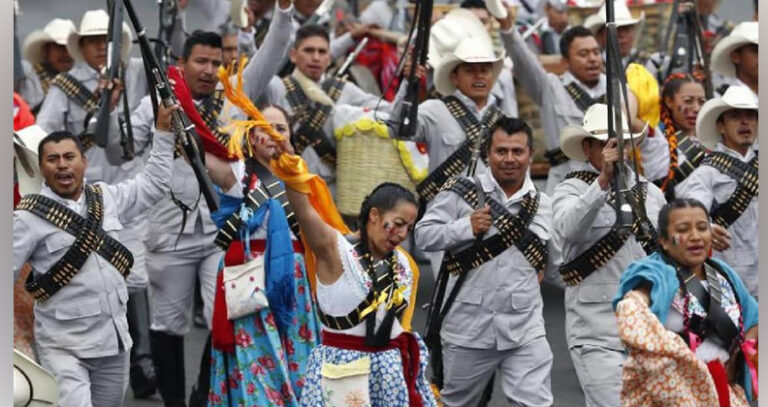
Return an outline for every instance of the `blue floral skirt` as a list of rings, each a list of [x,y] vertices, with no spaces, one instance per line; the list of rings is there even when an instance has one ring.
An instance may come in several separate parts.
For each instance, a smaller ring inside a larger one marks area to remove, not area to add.
[[[267,308],[234,321],[235,337],[235,354],[230,354],[212,348],[211,377],[211,385],[208,400],[208,406],[248,406],[298,406],[301,390],[305,383],[304,377],[310,352],[319,344],[319,324],[311,296],[303,255],[296,253],[295,258],[295,300],[294,321],[285,332],[279,332],[272,312]]]

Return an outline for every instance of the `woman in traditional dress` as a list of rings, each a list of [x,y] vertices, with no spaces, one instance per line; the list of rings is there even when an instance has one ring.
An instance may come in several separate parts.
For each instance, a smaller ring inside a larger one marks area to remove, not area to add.
[[[690,199],[678,199],[667,204],[659,214],[660,251],[631,264],[622,276],[619,291],[614,301],[620,337],[630,353],[623,372],[622,406],[748,406],[747,398],[757,393],[757,362],[758,313],[757,304],[738,275],[724,262],[709,257],[712,237],[709,215],[702,203]]]
[[[684,180],[703,159],[706,150],[697,138],[695,129],[696,119],[701,108],[706,101],[704,88],[702,83],[689,74],[683,73],[673,73],[664,81],[660,102],[661,106],[659,127],[654,130],[654,136],[648,137],[643,147],[643,155],[645,159],[645,175],[649,180],[653,180],[665,193],[667,200],[671,201],[674,197],[674,187]]]
[[[258,405],[263,406],[298,406],[307,360],[311,350],[319,343],[319,327],[307,278],[303,247],[297,237],[298,229],[293,230],[289,227],[290,207],[281,205],[280,196],[285,202],[284,187],[272,173],[269,162],[275,150],[275,145],[260,128],[252,128],[243,141],[247,143],[241,151],[246,158],[228,163],[209,154],[206,159],[211,178],[221,189],[221,209],[212,215],[221,229],[216,242],[227,250],[221,266],[237,266],[259,256],[264,256],[266,275],[266,295],[269,305],[249,315],[228,321],[223,271],[219,272],[214,308],[212,338],[211,385],[208,398],[210,406]],[[291,136],[291,126],[287,113],[280,107],[269,105],[261,108],[265,120],[288,141]],[[225,229],[235,213],[242,224],[233,231]],[[270,197],[259,205],[249,197],[259,197],[263,191]]]

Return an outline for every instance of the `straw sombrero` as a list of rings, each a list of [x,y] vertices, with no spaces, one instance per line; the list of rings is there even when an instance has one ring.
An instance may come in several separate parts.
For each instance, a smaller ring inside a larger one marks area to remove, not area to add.
[[[586,112],[581,126],[573,124],[568,125],[561,130],[560,135],[560,147],[565,155],[574,160],[584,162],[588,160],[582,148],[582,140],[589,138],[593,138],[605,142],[608,138],[608,105],[598,103],[591,106]],[[642,132],[634,134],[630,133],[628,126],[628,121],[625,114],[622,113],[623,134],[624,140],[628,141],[632,138],[637,146],[644,140],[648,124]]]
[[[731,52],[738,49],[743,46],[751,44],[758,44],[758,22],[743,22],[735,27],[731,33],[716,44],[711,55],[711,70],[728,77],[736,77],[736,71],[735,66],[731,60],[730,56]]]
[[[75,31],[70,33],[67,40],[67,47],[70,54],[75,61],[84,61],[84,58],[80,50],[79,41],[81,37],[107,35],[109,24],[109,16],[106,11],[100,9],[87,11],[84,15],[81,22],[79,31]],[[132,45],[132,36],[131,31],[126,22],[123,22],[123,35],[120,56],[122,61],[127,61],[131,51]]]
[[[726,111],[734,109],[743,109],[758,110],[758,100],[750,88],[743,86],[730,86],[721,98],[714,98],[707,101],[702,107],[697,117],[696,126],[696,134],[700,141],[708,148],[714,148],[721,139],[721,135],[716,128],[716,124],[719,117]]]
[[[60,45],[66,46],[70,33],[76,32],[76,28],[74,24],[71,20],[57,18],[52,20],[46,25],[44,29],[34,31],[27,36],[24,41],[22,47],[22,52],[25,59],[32,63],[39,63],[44,61],[43,48],[46,43],[53,42]]]

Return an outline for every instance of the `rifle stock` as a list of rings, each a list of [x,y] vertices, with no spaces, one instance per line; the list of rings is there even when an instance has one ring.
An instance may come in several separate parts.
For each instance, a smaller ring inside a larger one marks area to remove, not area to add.
[[[172,122],[173,131],[179,139],[189,163],[193,170],[204,198],[211,212],[218,210],[219,206],[219,200],[201,157],[196,141],[199,137],[192,123],[182,110],[178,110],[173,113]],[[134,10],[130,0],[124,0],[125,7],[137,35],[146,71],[148,75],[148,81],[157,91],[163,104],[167,107],[177,103],[169,82],[159,64],[155,55],[150,48],[145,29],[141,24]],[[153,100],[153,108],[157,104],[155,92],[149,92]],[[157,110],[154,115],[157,117]]]

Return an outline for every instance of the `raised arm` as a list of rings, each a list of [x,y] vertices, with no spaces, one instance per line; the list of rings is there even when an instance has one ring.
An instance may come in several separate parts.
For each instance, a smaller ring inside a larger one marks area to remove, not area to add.
[[[501,37],[505,50],[512,60],[514,64],[514,75],[526,91],[532,98],[537,105],[541,106],[543,98],[543,93],[548,82],[547,78],[548,74],[541,65],[536,55],[532,53],[523,40],[519,33],[515,30],[513,13],[509,13],[511,21],[505,21],[501,22]]]

